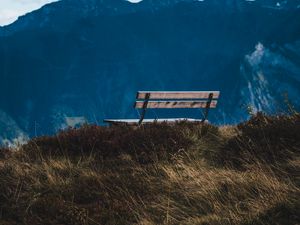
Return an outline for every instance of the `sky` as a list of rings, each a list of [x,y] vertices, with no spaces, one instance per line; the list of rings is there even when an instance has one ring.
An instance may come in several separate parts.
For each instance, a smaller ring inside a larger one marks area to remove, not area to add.
[[[0,26],[8,25],[9,24],[15,21],[20,16],[37,9],[48,3],[55,1],[56,0],[0,0]]]
[[[57,0],[0,0],[0,26],[8,25],[9,24],[15,21],[20,16],[37,9],[48,3],[56,1]],[[137,3],[141,1],[142,0],[127,0],[133,3]]]

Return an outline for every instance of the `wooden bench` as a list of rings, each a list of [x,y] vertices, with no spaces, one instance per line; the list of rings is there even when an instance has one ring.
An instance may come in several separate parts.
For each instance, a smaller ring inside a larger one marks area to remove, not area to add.
[[[179,92],[167,91],[138,91],[137,94],[136,101],[133,108],[139,109],[143,109],[139,119],[105,119],[104,122],[112,124],[126,124],[130,125],[136,124],[141,125],[142,123],[165,122],[175,122],[184,120],[194,122],[206,122],[210,108],[216,108],[218,99],[220,95],[220,91],[183,91]],[[153,119],[145,119],[146,110],[150,108],[154,109],[165,108],[171,109],[180,108],[201,108],[205,110],[204,115],[202,119],[181,118]]]

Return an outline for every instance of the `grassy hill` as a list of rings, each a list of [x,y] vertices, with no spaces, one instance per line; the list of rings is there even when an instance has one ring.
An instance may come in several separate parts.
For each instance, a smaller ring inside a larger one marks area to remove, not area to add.
[[[213,224],[236,224],[240,225],[261,224],[300,224],[300,190],[300,153],[300,115],[270,117],[259,113],[248,121],[237,126],[216,127],[208,124],[180,123],[174,125],[156,124],[140,127],[107,127],[89,126],[63,131],[55,136],[36,138],[18,149],[2,149],[0,155],[0,225],[28,224],[32,225],[63,224],[109,224],[113,225],[140,224],[146,225],[159,224]]]

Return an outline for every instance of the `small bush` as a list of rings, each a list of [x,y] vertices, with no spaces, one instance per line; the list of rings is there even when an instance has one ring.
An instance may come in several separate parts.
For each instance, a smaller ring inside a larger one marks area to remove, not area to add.
[[[91,155],[99,159],[105,159],[109,157],[114,157],[125,153],[130,155],[135,159],[142,163],[152,162],[156,160],[169,159],[175,153],[183,149],[187,149],[193,144],[189,137],[184,134],[185,130],[202,130],[202,135],[205,135],[212,126],[199,124],[183,123],[178,123],[172,126],[165,124],[154,124],[141,127],[117,126],[110,127],[90,126],[86,126],[79,129],[70,129],[62,131],[55,136],[49,137],[41,137],[33,139],[27,144],[23,146],[23,151],[33,159],[62,156],[69,157],[76,157],[80,156],[85,157]]]
[[[250,120],[237,126],[237,135],[226,142],[220,150],[214,154],[213,159],[217,163],[222,165],[233,166],[237,168],[241,168],[245,165],[254,164],[258,162],[270,164],[281,163],[285,163],[295,157],[295,154],[299,154],[300,144],[300,115],[286,116],[268,116],[262,113],[259,113],[251,118]]]

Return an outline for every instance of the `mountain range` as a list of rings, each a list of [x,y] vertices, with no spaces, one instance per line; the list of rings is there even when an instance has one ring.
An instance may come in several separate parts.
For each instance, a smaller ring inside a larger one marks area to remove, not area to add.
[[[101,124],[104,118],[138,118],[138,112],[132,108],[137,90],[221,90],[221,96],[217,109],[211,112],[209,120],[219,124],[230,124],[242,121],[249,117],[249,112],[262,111],[269,113],[287,112],[292,107],[296,110],[300,109],[300,15],[300,0],[275,1],[271,0],[252,1],[238,0],[144,0],[136,5],[124,0],[62,0],[44,6],[40,9],[22,16],[14,23],[0,28],[0,142],[11,142],[12,140],[53,133],[60,129],[86,122]],[[148,117],[183,116],[201,117],[201,110],[149,110]]]

